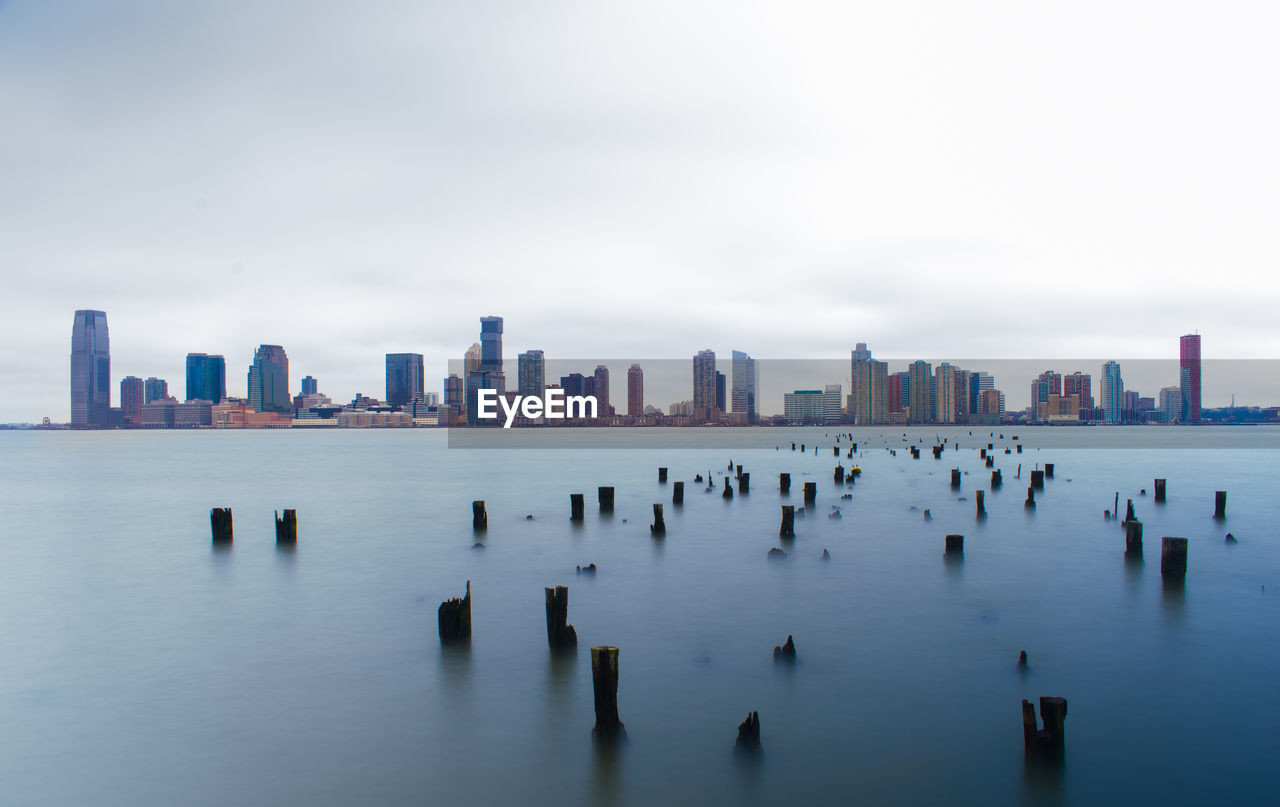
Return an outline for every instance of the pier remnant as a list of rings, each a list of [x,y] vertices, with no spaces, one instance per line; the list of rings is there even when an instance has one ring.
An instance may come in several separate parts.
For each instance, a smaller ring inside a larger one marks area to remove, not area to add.
[[[741,494],[745,494],[749,493],[749,473],[741,473],[738,478],[738,492]]]
[[[614,487],[610,486],[598,486],[598,500],[600,513],[609,513],[613,512],[614,506]]]
[[[447,600],[441,603],[438,610],[438,626],[440,639],[442,644],[469,644],[472,635],[470,581],[467,580],[465,597]]]
[[[986,514],[984,499],[985,492],[982,490],[977,490],[975,496],[976,518],[984,518]]]
[[[834,467],[833,480],[837,486],[843,484],[845,480],[845,469],[841,464]]]
[[[795,538],[794,521],[794,513],[795,509],[794,505],[784,505],[780,508],[782,512],[779,536],[785,538]]]
[[[611,741],[625,738],[625,727],[619,717],[617,702],[617,696],[619,673],[619,649],[615,646],[597,646],[591,648],[592,673],[596,722],[592,732],[593,739],[604,741]]]
[[[1226,517],[1227,491],[1216,491],[1215,496],[1215,505],[1214,518],[1220,520]]]
[[[735,747],[735,753],[744,754],[757,754],[763,752],[760,740],[760,725],[757,711],[753,710],[739,726]]]
[[[1054,463],[1046,463],[1044,467],[1044,477],[1050,479],[1054,478]]]
[[[812,504],[816,502],[816,482],[805,482],[803,490],[803,500],[806,505]]]
[[[1038,490],[1042,490],[1044,487],[1045,470],[1031,470],[1031,486]]]
[[[580,493],[570,493],[571,507],[571,513],[570,518],[571,522],[580,522],[584,520],[584,494]]]
[[[1018,663],[1017,665],[1020,669],[1024,669],[1028,667],[1028,657],[1026,651],[1022,650],[1019,655]]]
[[[1036,505],[1035,498],[1035,486],[1028,486],[1027,491],[1027,497],[1024,503],[1024,508],[1029,509],[1034,509]]]
[[[1143,554],[1143,522],[1136,520],[1128,520],[1124,522],[1125,534],[1125,557],[1133,559],[1140,558]]]
[[[790,488],[791,478],[789,473],[779,473],[779,491],[784,494],[789,494]]]
[[[658,483],[666,483],[668,474],[668,468],[664,467],[658,467]]]
[[[773,653],[773,657],[775,661],[795,662],[796,658],[796,650],[792,635],[788,635],[786,642],[781,646],[775,646]]]
[[[1031,701],[1023,699],[1022,704],[1025,754],[1029,757],[1041,757],[1051,759],[1061,758],[1065,750],[1064,724],[1067,713],[1067,700],[1059,697],[1040,697],[1040,709],[1044,728],[1037,730],[1035,708]]]
[[[487,518],[486,505],[484,500],[475,500],[473,503],[473,530],[479,532],[487,529]]]
[[[945,536],[944,555],[957,556],[963,555],[964,539],[964,535],[954,534],[949,534]]]
[[[654,519],[654,523],[650,526],[651,534],[656,535],[665,535],[666,529],[663,514],[663,505],[660,503],[653,503]]]
[[[673,486],[673,505],[682,505],[683,501],[684,487],[684,481],[676,481]]]
[[[212,541],[216,543],[231,543],[233,539],[233,521],[231,508],[212,508],[210,514]]]
[[[992,490],[996,490],[1002,486],[1002,472],[998,469],[992,470],[991,479],[991,486]]]
[[[1164,580],[1170,582],[1178,582],[1185,579],[1187,564],[1188,539],[1183,537],[1163,537],[1161,549],[1161,573]]]
[[[1164,503],[1166,500],[1166,479],[1158,478],[1154,480],[1154,501],[1157,503]]]
[[[732,499],[734,494],[730,483],[730,479],[727,475],[724,479],[724,488],[722,494],[722,498],[728,499]]]
[[[553,587],[545,587],[546,611],[546,622],[549,647],[554,650],[577,648],[577,635],[573,626],[567,623],[568,596],[568,586],[557,586]]]
[[[954,490],[961,488],[961,473],[960,469],[956,468],[951,470],[950,477],[950,487]]]
[[[285,509],[282,518],[279,512],[275,512],[275,521],[277,545],[292,545],[297,543],[297,524],[296,509]]]

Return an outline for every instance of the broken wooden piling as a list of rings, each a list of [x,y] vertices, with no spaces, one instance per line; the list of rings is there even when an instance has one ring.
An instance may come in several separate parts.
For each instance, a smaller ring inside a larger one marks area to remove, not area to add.
[[[598,501],[600,513],[611,513],[614,508],[614,487],[610,486],[598,486]]]
[[[683,501],[684,485],[684,481],[676,481],[673,486],[673,505],[682,505]]]
[[[795,538],[794,521],[794,513],[795,509],[794,505],[783,505],[781,508],[782,514],[779,535],[784,538]]]
[[[668,469],[665,467],[658,467],[658,483],[666,483],[667,481]]]
[[[1064,726],[1067,713],[1067,700],[1059,697],[1040,697],[1040,709],[1044,727],[1038,730],[1034,705],[1027,699],[1022,700],[1024,739],[1024,752],[1029,757],[1061,758],[1065,749],[1065,741]]]
[[[1166,479],[1158,478],[1154,480],[1154,501],[1157,503],[1164,503],[1166,500]]]
[[[1187,564],[1188,538],[1180,537],[1163,537],[1161,549],[1161,575],[1166,581],[1177,582],[1185,579]]]
[[[1002,472],[998,469],[992,471],[990,485],[992,490],[999,489],[1002,485]]]
[[[1215,496],[1215,504],[1214,519],[1225,519],[1226,515],[1227,491],[1216,491]]]
[[[792,635],[788,635],[786,642],[781,646],[775,646],[773,653],[773,657],[775,661],[780,661],[795,662],[797,655]]]
[[[841,464],[834,467],[833,480],[838,486],[844,484],[845,478],[845,469]]]
[[[210,516],[212,539],[213,543],[231,543],[233,539],[233,521],[231,508],[212,508]]]
[[[483,531],[487,529],[487,517],[485,500],[475,500],[473,503],[473,531]]]
[[[580,522],[584,520],[584,494],[580,493],[570,493],[571,507],[571,513],[570,520],[573,522]]]
[[[976,517],[981,518],[986,516],[984,501],[984,491],[978,489],[975,494],[976,508]]]
[[[739,726],[735,747],[735,753],[744,754],[759,754],[762,750],[760,735],[760,725],[757,711],[753,710]]]
[[[568,595],[568,586],[545,587],[547,633],[549,646],[553,650],[561,650],[577,647],[577,636],[574,627],[567,623]]]
[[[1035,500],[1035,487],[1032,485],[1027,487],[1027,497],[1024,503],[1024,509],[1034,509],[1036,505]]]
[[[654,519],[654,523],[650,526],[651,534],[656,535],[664,535],[666,531],[663,515],[663,505],[660,503],[653,503]]]
[[[1044,477],[1050,479],[1054,478],[1054,463],[1046,463],[1044,467]]]
[[[614,646],[597,646],[591,648],[592,672],[596,721],[592,734],[594,739],[604,741],[620,739],[625,737],[625,727],[619,717],[617,702],[617,696],[619,673],[618,648]]]
[[[816,482],[805,482],[803,490],[803,500],[806,505],[812,504],[816,502]]]
[[[1038,490],[1042,490],[1044,486],[1044,480],[1045,472],[1042,470],[1031,470],[1031,487],[1032,487]]]
[[[789,473],[779,473],[779,489],[781,493],[789,495],[791,478]]]
[[[738,492],[741,494],[745,494],[749,493],[749,473],[741,473],[738,479]]]
[[[960,469],[956,468],[951,470],[950,477],[950,487],[953,489],[959,489],[961,486],[961,473]]]
[[[964,536],[957,534],[947,534],[944,540],[944,555],[953,556],[958,556],[963,555]]]
[[[729,499],[733,499],[733,491],[731,487],[730,479],[727,475],[724,479],[724,488],[722,494],[722,498]]]
[[[471,619],[471,607],[470,580],[467,580],[465,597],[447,600],[441,603],[438,610],[438,625],[441,644],[465,644],[470,642],[472,630]]]
[[[296,509],[285,509],[282,518],[279,512],[275,512],[275,523],[277,544],[292,545],[297,543],[297,526]]]
[[[1125,535],[1125,557],[1133,559],[1140,558],[1143,554],[1143,525],[1141,521],[1133,520],[1124,521]]]

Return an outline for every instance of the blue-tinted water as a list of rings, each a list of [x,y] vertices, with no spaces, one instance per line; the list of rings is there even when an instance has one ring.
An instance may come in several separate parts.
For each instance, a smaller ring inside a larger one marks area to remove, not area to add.
[[[1275,450],[1036,448],[1037,432],[1021,430],[1026,454],[997,455],[1005,488],[986,494],[988,520],[974,521],[972,496],[990,481],[966,429],[943,433],[965,449],[915,460],[883,451],[882,430],[860,430],[862,476],[841,502],[829,447],[803,456],[788,450],[791,439],[830,446],[823,430],[756,430],[760,449],[735,448],[459,451],[439,431],[0,433],[0,804],[62,804],[785,803],[949,804],[1258,803],[1273,799],[1279,646],[1279,466]],[[1068,698],[1066,765],[1057,772],[1024,768],[1020,700],[1043,695]],[[613,755],[593,751],[590,645],[620,646],[619,708],[631,741]],[[543,586],[567,584],[581,651],[570,661],[553,660],[546,647]],[[435,608],[470,581],[475,635],[469,651],[441,651]],[[1146,565],[1125,566],[1122,528],[1101,516],[1117,492],[1133,499],[1145,527]],[[1164,591],[1158,550],[1164,534],[1191,539],[1185,591]],[[789,545],[777,539],[781,502],[800,503],[803,482],[817,481],[820,497]],[[758,765],[740,763],[731,754],[738,722],[758,709],[765,752]],[[272,510],[298,508],[300,541],[294,553],[275,549]],[[219,552],[210,545],[209,508],[234,508],[235,546]],[[1030,467],[1048,460],[1057,466],[1032,515],[1022,508]],[[751,494],[723,501],[721,476],[730,457],[751,473]],[[472,549],[471,499],[487,499],[490,525],[483,550]],[[793,668],[775,666],[770,651],[793,633],[801,661]],[[943,564],[943,535],[965,534],[964,565]],[[659,464],[687,483],[683,508],[656,479]],[[577,529],[567,522],[569,492],[587,493],[587,520]],[[603,483],[618,489],[614,516],[598,515],[594,490]],[[656,542],[648,531],[653,502],[664,501],[668,535]],[[1166,506],[1138,494],[1159,475],[1170,480]],[[1211,520],[1215,489],[1229,490],[1227,522]],[[947,473],[957,465],[968,472],[958,502]],[[714,471],[717,490],[705,495],[692,477]],[[649,435],[634,429],[609,438],[644,446]],[[792,473],[792,497],[778,496],[777,472]],[[764,559],[773,545],[791,553],[782,563]],[[1014,668],[1020,649],[1030,653],[1030,673]],[[600,567],[594,580],[574,573],[589,561]],[[1274,445],[1276,431],[1249,431]]]

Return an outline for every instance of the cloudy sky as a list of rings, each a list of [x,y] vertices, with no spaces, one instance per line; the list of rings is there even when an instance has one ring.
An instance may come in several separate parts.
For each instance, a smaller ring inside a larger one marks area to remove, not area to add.
[[[430,389],[478,335],[479,315],[505,315],[507,355],[535,346],[563,358],[684,358],[705,347],[769,358],[841,358],[858,340],[887,357],[1174,357],[1177,335],[1199,329],[1207,358],[1279,357],[1280,108],[1275,101],[1277,7],[1268,3],[994,2],[360,2],[80,2],[0,0],[0,422],[69,418],[68,358],[74,309],[108,311],[114,375],[165,376],[179,392],[187,351],[225,354],[234,395],[259,342],[286,346],[293,380],[312,373],[335,400],[382,392],[384,352],[424,352]]]

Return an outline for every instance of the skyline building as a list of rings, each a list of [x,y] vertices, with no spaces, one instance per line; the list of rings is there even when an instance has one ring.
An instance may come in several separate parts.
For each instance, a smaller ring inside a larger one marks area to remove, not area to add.
[[[906,394],[909,413],[909,422],[913,424],[931,424],[934,411],[932,404],[934,379],[931,365],[923,360],[918,360],[909,365],[907,380],[908,386]]]
[[[1081,410],[1090,410],[1094,408],[1094,403],[1091,388],[1091,378],[1089,374],[1078,371],[1062,377],[1063,389],[1063,396],[1078,395]]]
[[[715,375],[716,384],[715,399],[715,406],[718,415],[726,412],[728,403],[726,377],[724,373],[717,371]]]
[[[936,391],[934,419],[937,424],[952,424],[956,423],[957,405],[956,395],[957,387],[957,375],[955,367],[946,362],[942,362],[937,369],[935,387]]]
[[[838,384],[824,386],[823,397],[823,418],[824,424],[839,424],[843,420],[842,397],[842,385]]]
[[[1170,423],[1181,422],[1183,415],[1183,407],[1181,386],[1169,386],[1161,389],[1159,393],[1159,410],[1161,422]]]
[[[519,394],[523,396],[542,396],[545,388],[545,356],[542,350],[534,349],[518,354],[517,375],[517,386]]]
[[[745,352],[734,350],[732,354],[732,384],[731,405],[733,414],[745,413],[747,424],[755,424],[759,418],[756,406],[757,394],[756,361]]]
[[[627,400],[627,416],[632,417],[637,417],[644,414],[643,371],[639,363],[633,363],[628,370],[627,379],[628,383]]]
[[[882,424],[888,421],[889,391],[887,363],[874,360],[866,344],[859,342],[851,353],[850,393],[848,399],[848,413],[850,421],[856,425]]]
[[[226,399],[226,385],[225,358],[220,355],[211,355],[203,353],[188,353],[186,359],[186,401],[206,400],[215,405]]]
[[[1101,402],[1105,423],[1120,423],[1123,419],[1125,397],[1123,381],[1118,362],[1108,361],[1102,367],[1102,398]]]
[[[110,419],[110,406],[111,394],[109,334],[105,312],[96,310],[77,310],[74,315],[70,363],[71,425],[107,425]]]
[[[710,348],[695,354],[693,361],[693,417],[707,422],[715,417],[717,390],[716,354]]]
[[[120,389],[120,396],[122,419],[125,425],[141,425],[142,408],[144,404],[144,380],[135,376],[128,376],[121,380]]]
[[[481,345],[477,341],[465,351],[463,361],[463,372],[462,377],[481,369]]]
[[[443,380],[444,406],[456,407],[456,413],[465,414],[465,383],[463,378],[456,373],[452,373]]]
[[[1180,337],[1180,374],[1179,385],[1181,396],[1181,421],[1185,423],[1199,423],[1201,419],[1201,337],[1197,334],[1191,334]]]
[[[256,412],[290,413],[292,409],[292,399],[289,391],[287,354],[282,346],[263,344],[255,351],[254,359],[249,369],[247,382],[250,407]]]
[[[400,409],[416,401],[422,400],[424,396],[424,359],[421,353],[390,353],[385,355],[386,391],[385,402],[395,409]]]
[[[611,417],[613,408],[610,403],[609,372],[607,366],[600,364],[595,369],[593,376],[592,394],[596,397],[599,417]]]
[[[167,381],[156,377],[148,377],[144,383],[144,394],[143,401],[144,405],[157,401],[161,401],[169,397]]]
[[[314,395],[318,394],[318,384],[317,379],[307,374],[301,381],[301,395],[306,396]]]
[[[468,369],[465,382],[466,386],[466,404],[467,424],[474,425],[502,426],[498,418],[481,422],[476,402],[479,389],[494,389],[499,397],[505,395],[505,377],[503,371],[502,346],[503,318],[498,316],[484,316],[480,318],[481,330],[481,340],[479,344],[479,360],[475,369],[471,369],[473,348],[468,350],[466,361]]]
[[[796,390],[792,392],[784,394],[784,419],[789,423],[795,425],[824,425],[826,421],[826,390]]]

